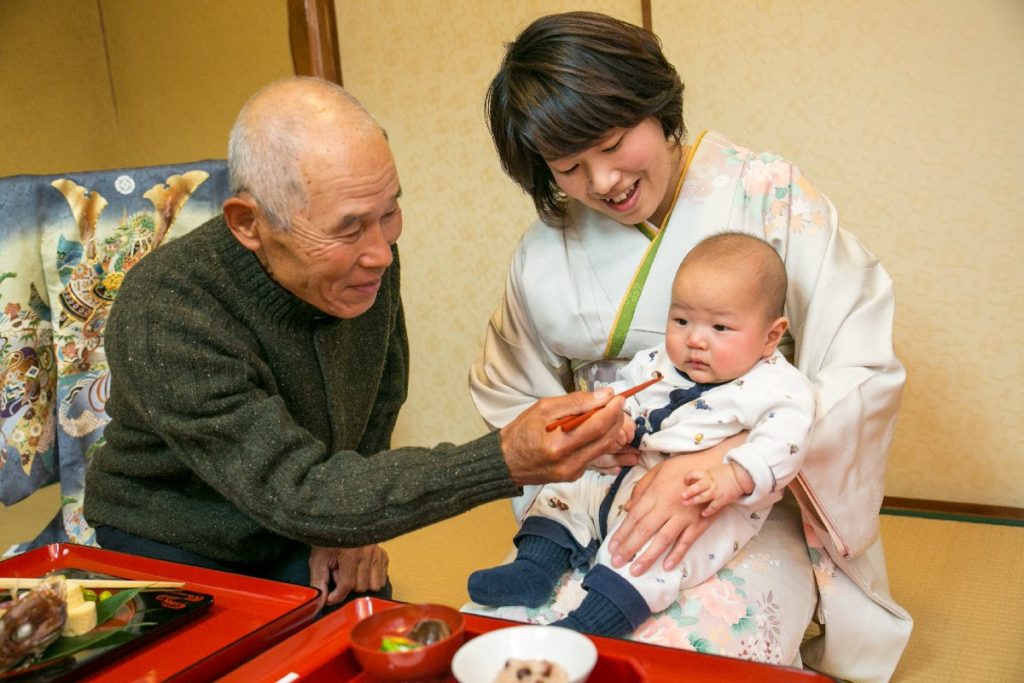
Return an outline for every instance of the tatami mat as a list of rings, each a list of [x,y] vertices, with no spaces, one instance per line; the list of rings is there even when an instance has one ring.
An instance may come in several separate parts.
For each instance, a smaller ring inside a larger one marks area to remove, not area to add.
[[[910,643],[892,680],[902,683],[924,683],[956,681],[986,683],[1024,681],[1024,575],[1020,566],[1024,553],[1024,527],[1007,526],[882,515],[882,527],[892,594],[916,619]]]
[[[411,602],[438,602],[458,607],[470,600],[466,588],[467,577],[473,571],[501,563],[512,547],[511,540],[518,529],[509,502],[503,500],[481,506],[467,513],[390,541],[384,544],[390,557],[389,571],[396,599]]]
[[[60,509],[60,489],[58,484],[52,484],[36,491],[30,496],[11,506],[0,505],[0,557],[11,547],[32,540],[43,530]]]

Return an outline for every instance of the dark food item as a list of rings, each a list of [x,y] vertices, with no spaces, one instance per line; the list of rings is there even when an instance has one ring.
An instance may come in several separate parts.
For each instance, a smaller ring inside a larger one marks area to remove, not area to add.
[[[415,624],[412,629],[408,632],[407,637],[425,646],[435,643],[450,637],[451,632],[448,626],[444,621],[437,619],[423,619]]]
[[[568,683],[569,679],[567,671],[556,663],[545,660],[530,660],[508,659],[496,678],[494,683]]]
[[[12,603],[0,618],[0,673],[26,667],[60,636],[66,617],[66,589],[63,577],[53,577],[19,598],[12,590]]]
[[[451,633],[449,626],[443,620],[428,618],[419,621],[403,635],[395,634],[382,636],[380,650],[386,652],[401,652],[411,650],[430,645],[450,637]]]

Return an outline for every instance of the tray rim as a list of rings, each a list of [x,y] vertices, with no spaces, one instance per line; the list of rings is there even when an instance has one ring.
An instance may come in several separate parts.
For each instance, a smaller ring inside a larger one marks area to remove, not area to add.
[[[75,654],[70,654],[34,671],[30,670],[10,671],[0,673],[0,682],[7,681],[14,683],[29,683],[37,679],[37,675],[42,675],[45,682],[81,680],[101,670],[108,663],[99,659],[110,654],[109,662],[117,661],[153,643],[168,633],[185,626],[209,611],[215,602],[214,596],[207,593],[179,588],[144,588],[132,599],[145,601],[143,594],[163,594],[184,593],[202,598],[199,604],[180,614],[172,621],[159,624],[157,628],[149,632],[139,634],[134,638],[74,664],[71,668],[56,673],[54,678],[46,678],[48,666],[55,666]],[[62,570],[71,570],[99,574],[70,565],[53,569],[51,573],[58,573]],[[105,578],[117,579],[122,578],[104,574]],[[5,589],[0,594],[13,592]],[[56,672],[50,672],[51,676]]]
[[[243,595],[258,596],[261,604],[270,608],[267,618],[250,630],[224,644],[161,675],[161,680],[186,681],[205,681],[227,672],[255,654],[264,651],[298,631],[314,618],[319,609],[320,589],[269,580],[70,543],[54,543],[38,547],[0,561],[0,575],[14,571],[14,575],[39,574],[65,567],[70,567],[119,575],[126,574],[125,578],[161,578],[184,581],[183,589],[213,595],[214,605],[190,624],[184,624],[182,631],[216,619],[230,619],[229,603]],[[143,657],[152,656],[167,640],[159,638],[111,662],[112,667],[133,661],[143,662]],[[83,680],[99,680],[111,672],[105,665],[87,673]],[[277,592],[259,593],[260,587]],[[30,570],[21,568],[26,565],[31,566]]]
[[[334,612],[307,626],[262,654],[227,674],[221,679],[222,683],[278,683],[283,680],[299,681],[314,674],[333,660],[350,652],[350,631],[360,619],[387,608],[409,603],[372,597],[360,597],[344,605]],[[695,662],[706,667],[717,664],[725,675],[745,674],[762,683],[793,683],[829,681],[836,680],[818,672],[715,655],[626,640],[587,635],[597,646],[599,656],[628,661],[637,672],[640,683],[665,683],[678,680],[680,670]],[[524,625],[520,622],[463,612],[466,622],[466,631],[477,635],[498,629]],[[366,679],[361,670],[353,678],[336,680],[362,681]],[[702,680],[724,680],[718,678]]]

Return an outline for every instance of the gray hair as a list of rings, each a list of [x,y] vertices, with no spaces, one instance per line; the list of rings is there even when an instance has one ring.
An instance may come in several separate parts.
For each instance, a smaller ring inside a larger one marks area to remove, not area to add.
[[[232,195],[248,192],[261,208],[273,228],[287,232],[294,215],[308,206],[308,198],[302,178],[301,157],[313,120],[313,109],[305,106],[311,96],[319,103],[330,102],[336,110],[356,110],[363,114],[357,118],[367,120],[376,127],[372,117],[356,99],[339,85],[322,79],[310,77],[290,77],[273,82],[255,93],[243,106],[230,133],[228,148],[229,183]],[[293,94],[286,99],[282,97],[272,98],[279,91]]]

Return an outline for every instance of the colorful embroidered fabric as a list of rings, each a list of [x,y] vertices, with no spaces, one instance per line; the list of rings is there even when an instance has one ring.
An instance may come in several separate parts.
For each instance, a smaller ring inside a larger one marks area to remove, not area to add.
[[[84,474],[90,450],[99,442],[108,419],[105,408],[110,378],[103,349],[103,328],[125,273],[155,247],[194,228],[218,213],[228,193],[227,164],[219,159],[185,164],[44,176],[18,176],[0,179],[0,502],[10,506],[44,485],[60,481],[62,513],[41,536],[39,542],[65,541],[95,545],[94,533],[82,517]]]
[[[716,576],[693,588],[680,591],[679,600],[665,610],[654,614],[626,639],[699,652],[743,658],[775,664],[790,665],[799,663],[798,645],[804,629],[811,619],[811,613],[805,612],[810,582],[807,571],[819,572],[819,565],[808,567],[806,551],[782,540],[799,532],[799,513],[792,499],[788,497],[775,507],[759,534],[738,552]],[[471,602],[462,607],[462,611],[526,623],[548,624],[564,617],[582,601],[585,592],[581,585],[585,567],[565,573],[550,599],[538,608],[518,606],[487,607]],[[824,570],[829,556],[821,551],[814,558]],[[793,567],[792,573],[778,571],[779,567]]]

